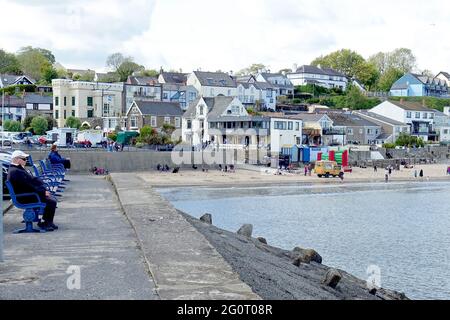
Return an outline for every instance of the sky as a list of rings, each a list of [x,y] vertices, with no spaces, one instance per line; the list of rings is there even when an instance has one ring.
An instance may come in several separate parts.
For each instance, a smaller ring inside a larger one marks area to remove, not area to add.
[[[13,53],[27,45],[49,49],[53,52],[59,62],[67,68],[93,69],[99,71],[106,71],[106,59],[111,53],[119,52],[133,57],[135,61],[149,69],[182,70],[187,73],[194,70],[235,72],[254,63],[266,64],[273,71],[308,64],[315,58],[343,48],[353,49],[366,58],[378,52],[388,52],[401,47],[411,48],[417,58],[418,70],[428,69],[435,73],[442,71],[450,72],[450,1],[442,0],[339,0],[189,0],[64,0],[0,0],[0,10],[3,26],[0,30],[0,48]]]

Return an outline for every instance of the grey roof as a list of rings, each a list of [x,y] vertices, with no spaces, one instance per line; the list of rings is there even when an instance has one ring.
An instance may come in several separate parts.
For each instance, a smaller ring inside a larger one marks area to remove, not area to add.
[[[185,73],[164,72],[163,72],[161,75],[166,83],[169,84],[186,84],[187,80],[187,78],[189,74]]]
[[[136,104],[143,115],[166,116],[182,116],[183,112],[179,104],[180,103],[162,102],[137,101],[135,100],[135,104]]]
[[[269,82],[256,82],[255,84],[259,89],[264,90],[270,89],[275,90],[275,87]]]
[[[252,116],[248,115],[250,116],[238,116],[240,117],[232,116],[209,116],[208,118],[208,122],[226,122],[245,121],[270,121],[270,117]]]
[[[35,104],[33,103],[42,104],[53,104],[53,97],[48,95],[32,94],[26,94],[24,98],[26,104]]]
[[[288,118],[295,119],[303,120],[305,122],[317,122],[321,120],[323,118],[328,116],[325,114],[319,114],[313,113],[315,114],[305,113],[299,113],[294,115],[288,117]]]
[[[315,66],[307,65],[303,65],[296,70],[296,73],[307,73],[325,75],[334,76],[347,77],[342,73],[330,68],[320,68]]]
[[[25,107],[25,103],[23,98],[15,95],[5,95],[4,102],[5,100],[5,106],[8,107]]]
[[[386,140],[392,137],[392,134],[387,133],[384,133],[380,134],[377,138],[377,140]]]
[[[256,81],[255,77],[252,75],[246,75],[242,76],[238,76],[233,78],[238,82],[250,82],[250,80]]]
[[[290,80],[284,75],[280,73],[261,73],[260,75],[264,78],[266,82],[272,83],[273,86],[277,88],[284,88],[293,89],[294,87],[292,84],[292,83],[288,85],[282,84],[275,84],[273,83],[268,79],[272,78],[281,77],[290,82]]]
[[[424,84],[431,84],[436,85],[445,86],[447,85],[445,81],[437,78],[435,76],[434,78],[423,75],[415,74],[411,73],[411,75],[418,79],[420,81]]]
[[[408,89],[408,85],[405,83],[396,83],[398,82],[394,83],[392,87],[391,86],[391,90],[404,90]]]
[[[402,101],[395,101],[389,100],[389,102],[404,110],[409,111],[424,111],[433,112],[433,110],[421,104],[416,102]]]
[[[193,86],[189,85],[189,86],[177,84],[173,84],[163,83],[165,84],[161,84],[164,92],[164,90],[169,91],[193,91],[198,92],[196,88]]]
[[[368,117],[373,118],[373,120],[378,120],[389,124],[395,126],[407,126],[406,124],[389,118],[382,116],[372,112],[365,110],[361,110],[363,111],[357,111],[357,114]]]
[[[0,77],[0,82],[4,88],[5,87],[15,85],[16,83],[20,81],[24,78],[28,79],[30,83],[31,82],[33,85],[35,82],[35,80],[27,76],[22,75],[18,76],[20,75],[1,74]]]
[[[197,77],[200,82],[202,86],[224,87],[228,87],[235,88],[237,87],[236,81],[229,75],[225,73],[221,72],[212,72],[194,71],[195,76]]]
[[[447,117],[448,116],[444,113],[436,109],[431,110],[435,113],[435,116]]]
[[[196,114],[196,107],[202,98],[206,104],[208,108],[208,117],[220,117],[225,111],[231,103],[235,98],[233,97],[226,97],[218,96],[220,97],[210,98],[200,97],[191,103],[189,107],[185,113],[184,112],[184,117],[189,118],[193,118]]]
[[[333,121],[334,125],[338,126],[355,127],[378,127],[379,125],[370,121],[360,117],[354,114],[336,113],[329,113],[328,115]]]
[[[440,74],[444,75],[446,78],[450,80],[450,74],[447,72],[443,72],[443,71],[438,74]]]
[[[158,83],[158,79],[155,77],[134,76],[130,76],[128,80],[128,81],[130,84],[139,85],[153,85]]]

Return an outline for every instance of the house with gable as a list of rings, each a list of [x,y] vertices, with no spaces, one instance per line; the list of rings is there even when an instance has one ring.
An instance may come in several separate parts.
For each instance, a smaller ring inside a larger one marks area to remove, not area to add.
[[[10,86],[19,85],[31,85],[35,84],[35,80],[29,77],[24,75],[18,76],[19,75],[0,74],[0,88],[5,88]]]
[[[450,73],[446,72],[441,72],[435,77],[446,82],[448,87],[450,87]]]
[[[200,96],[205,97],[215,97],[219,96],[232,97],[237,97],[237,83],[231,76],[226,73],[220,72],[211,72],[195,71],[187,77],[187,86],[193,86],[198,92]]]
[[[289,96],[293,96],[294,94],[294,86],[290,80],[284,75],[280,73],[275,74],[271,73],[260,73],[256,76],[256,80],[259,82],[265,82],[269,83],[273,85],[277,91],[277,95]]]
[[[433,78],[429,77],[425,75],[419,75],[411,73],[407,73],[393,84],[390,91],[391,96],[404,97],[422,97],[426,96],[441,97],[447,97],[449,94],[449,88],[447,82],[437,77]]]
[[[270,118],[263,116],[253,116],[249,115],[245,107],[237,97],[229,97],[219,96],[214,98],[208,97],[200,97],[193,103],[190,106],[183,116],[182,127],[182,135],[183,141],[195,147],[200,148],[207,145],[220,149],[226,149],[231,148],[238,149],[267,147],[269,140]]]
[[[313,66],[307,65],[303,65],[294,72],[287,75],[290,80],[295,86],[299,86],[311,84],[312,85],[317,85],[329,89],[336,88],[345,91],[349,83],[349,79],[342,73],[330,68],[324,68]]]

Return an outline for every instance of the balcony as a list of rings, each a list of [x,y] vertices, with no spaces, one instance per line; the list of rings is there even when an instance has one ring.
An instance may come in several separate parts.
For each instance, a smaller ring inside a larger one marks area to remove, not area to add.
[[[345,135],[345,130],[343,129],[323,129],[323,133],[322,131],[323,136],[327,136],[342,135],[340,136]]]

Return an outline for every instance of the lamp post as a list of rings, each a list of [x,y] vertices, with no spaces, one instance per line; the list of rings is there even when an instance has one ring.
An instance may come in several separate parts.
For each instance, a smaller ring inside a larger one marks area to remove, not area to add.
[[[2,96],[2,138],[1,136],[2,142],[2,150],[4,147],[4,134],[3,136],[4,130],[4,112],[5,96],[5,92],[3,89]]]

